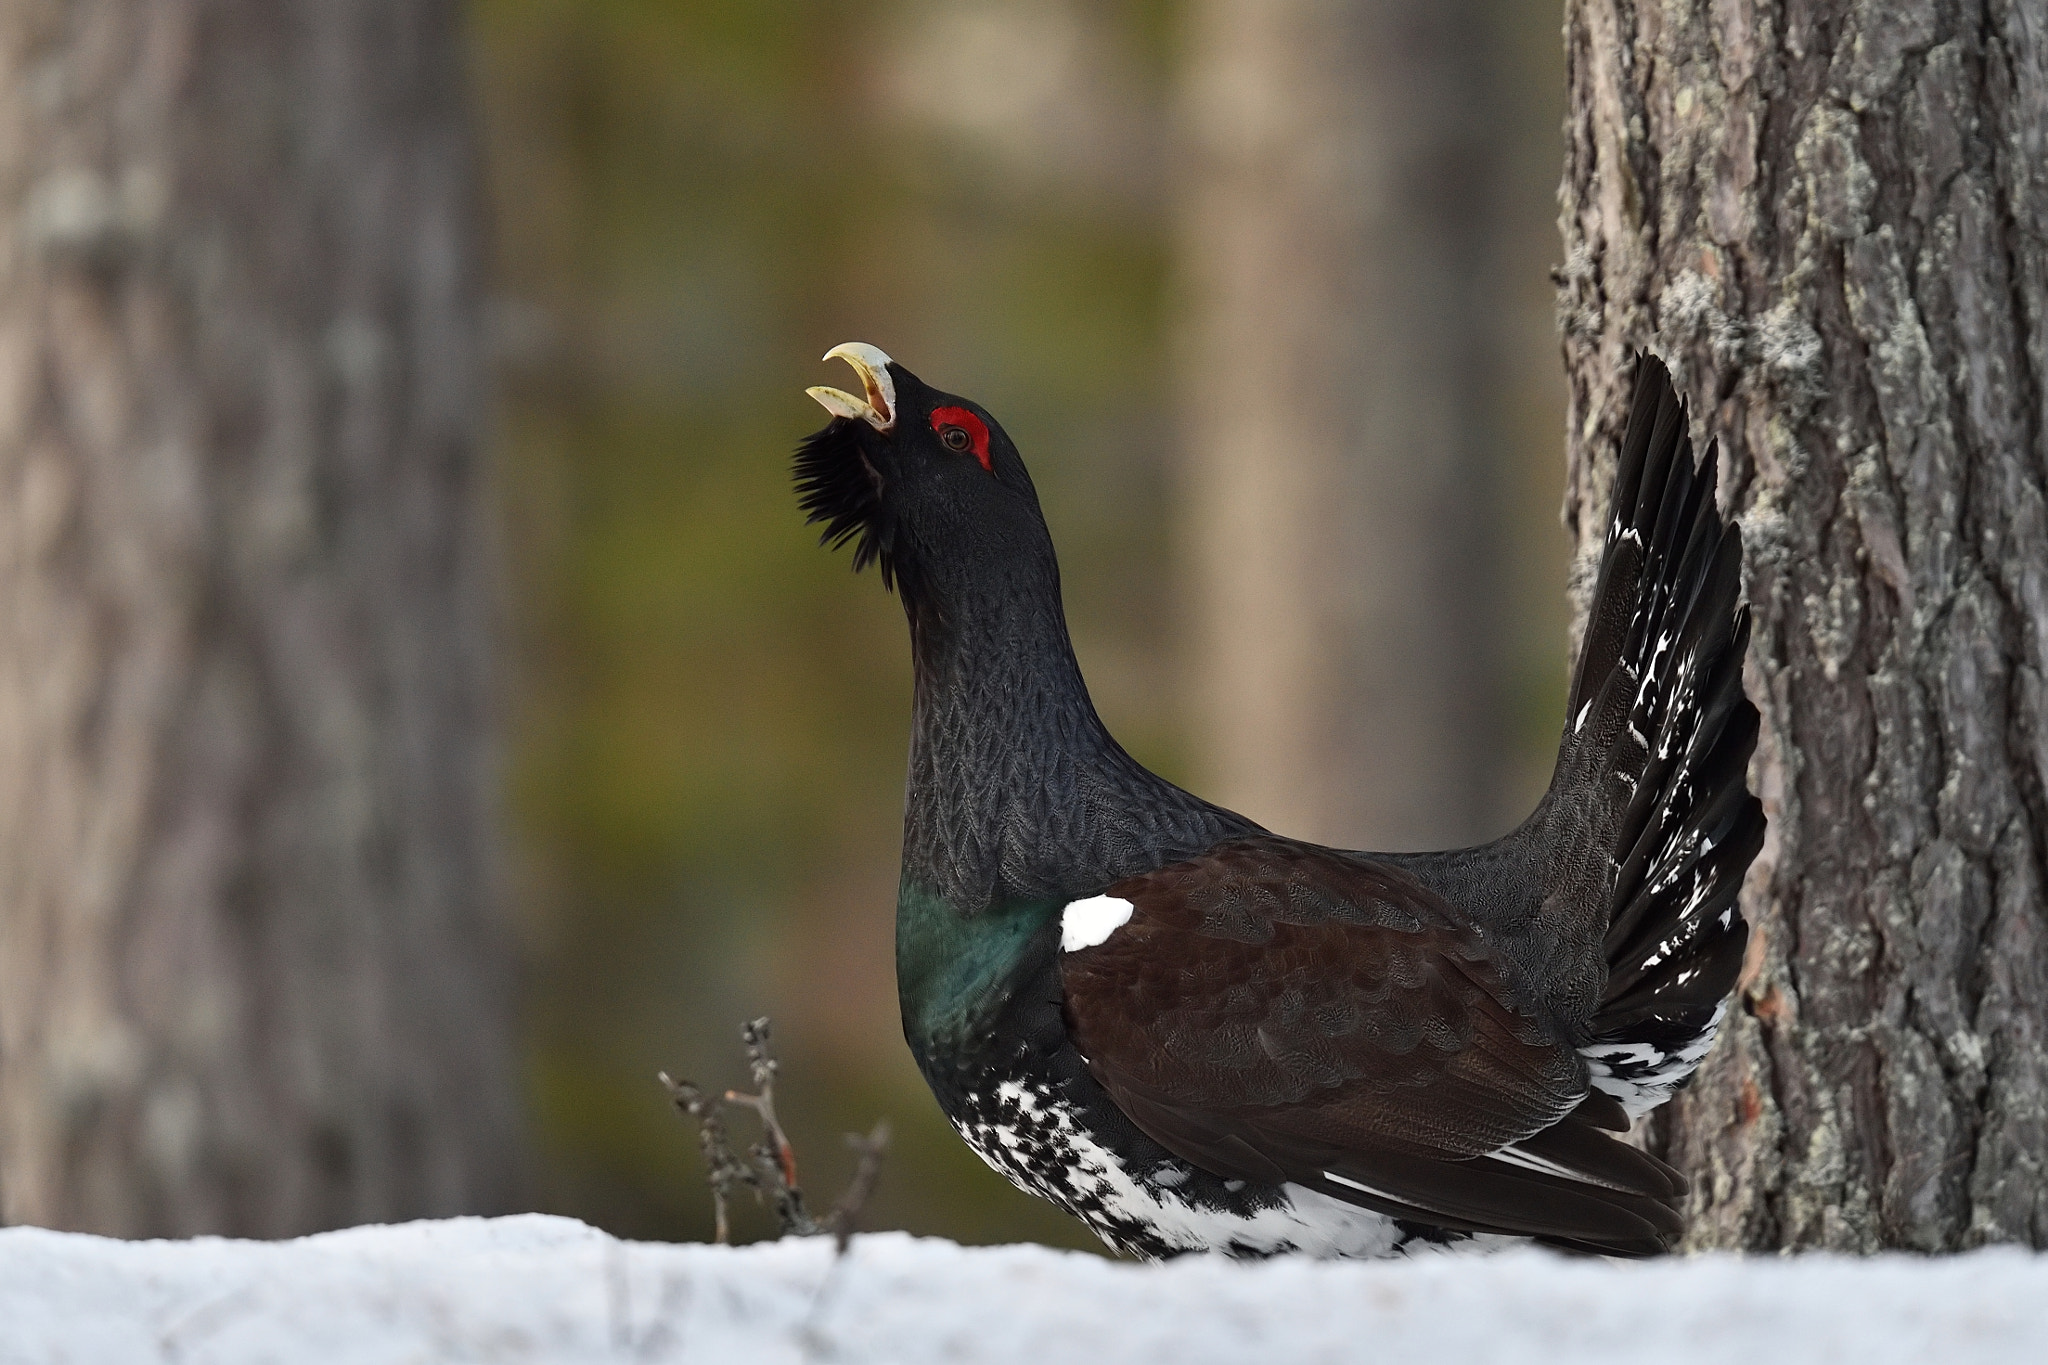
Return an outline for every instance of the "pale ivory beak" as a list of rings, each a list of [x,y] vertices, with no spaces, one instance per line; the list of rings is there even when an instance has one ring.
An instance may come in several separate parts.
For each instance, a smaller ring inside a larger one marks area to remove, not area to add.
[[[879,431],[886,432],[893,428],[896,418],[894,386],[888,370],[891,358],[875,346],[857,342],[838,345],[825,353],[824,360],[843,359],[853,367],[862,381],[867,396],[863,399],[836,388],[817,386],[807,389],[807,393],[835,416],[863,420]]]

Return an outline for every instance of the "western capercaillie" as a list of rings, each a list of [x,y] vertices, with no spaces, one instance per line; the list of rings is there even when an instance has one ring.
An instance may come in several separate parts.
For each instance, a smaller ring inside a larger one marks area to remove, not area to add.
[[[864,394],[812,388],[834,420],[800,446],[795,469],[804,510],[899,593],[910,623],[915,694],[897,930],[899,993],[907,1041],[944,1110],[975,1151],[1014,1182],[1067,1208],[1116,1248],[1149,1258],[1191,1251],[1373,1255],[1497,1235],[1622,1256],[1660,1252],[1681,1232],[1682,1176],[1616,1137],[1683,1083],[1708,1049],[1741,966],[1747,933],[1735,899],[1765,825],[1744,778],[1758,720],[1741,687],[1749,617],[1740,600],[1740,535],[1715,504],[1713,455],[1695,467],[1683,410],[1661,363],[1644,355],[1612,486],[1610,526],[1550,790],[1523,825],[1490,845],[1434,854],[1372,854],[1326,848],[1272,834],[1153,775],[1125,753],[1097,718],[1069,643],[1053,546],[1021,457],[995,420],[973,402],[936,391],[872,346],[834,348],[859,374]]]

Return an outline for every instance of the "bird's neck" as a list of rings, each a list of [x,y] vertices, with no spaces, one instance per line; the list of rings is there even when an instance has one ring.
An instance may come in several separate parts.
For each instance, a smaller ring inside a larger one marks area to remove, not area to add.
[[[1069,642],[1054,569],[1033,580],[1029,563],[1011,570],[1011,579],[950,594],[909,599],[916,687],[897,927],[898,975],[907,1032],[921,1057],[975,1035],[1049,936],[1064,903],[1256,827],[1181,790],[1143,768],[1113,740],[1096,714]]]
[[[1059,837],[1083,790],[1141,790],[1154,779],[1118,747],[1097,716],[1072,649],[1054,579],[1034,581],[1026,566],[1003,582],[970,584],[938,600],[911,604],[915,693],[906,807],[905,876],[967,913],[1008,900],[1058,894],[1087,872],[1085,853]]]

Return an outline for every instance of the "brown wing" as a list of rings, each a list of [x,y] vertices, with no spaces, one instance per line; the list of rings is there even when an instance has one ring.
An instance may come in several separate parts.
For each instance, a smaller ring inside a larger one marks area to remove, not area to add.
[[[1627,1126],[1612,1102],[1589,1089],[1585,1065],[1572,1044],[1546,1023],[1511,966],[1449,905],[1399,869],[1358,856],[1262,836],[1231,841],[1199,857],[1117,883],[1104,893],[1132,904],[1131,918],[1101,943],[1063,954],[1061,966],[1071,1034],[1097,1080],[1140,1128],[1181,1157],[1224,1178],[1297,1183],[1400,1217],[1466,1230],[1517,1233],[1619,1254],[1656,1252],[1682,1227],[1673,1204],[1685,1187],[1673,1170],[1597,1130]]]

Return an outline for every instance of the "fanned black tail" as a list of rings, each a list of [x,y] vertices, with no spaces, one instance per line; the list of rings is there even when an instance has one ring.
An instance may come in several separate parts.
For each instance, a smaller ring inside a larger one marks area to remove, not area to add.
[[[1748,932],[1735,903],[1746,869],[1762,846],[1766,820],[1745,779],[1758,731],[1758,712],[1743,694],[1741,672],[1749,634],[1749,612],[1740,599],[1741,534],[1716,508],[1714,452],[1696,469],[1684,412],[1663,363],[1646,353],[1641,358],[1614,488],[1604,556],[1576,672],[1553,795],[1553,809],[1585,813],[1574,834],[1607,853],[1607,983],[1592,1021],[1594,1041],[1583,1048],[1598,1088],[1615,1097],[1633,1118],[1660,1104],[1689,1077],[1710,1046],[1742,964]]]

